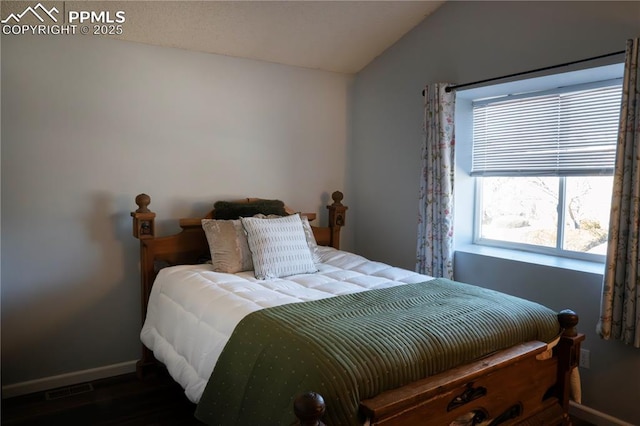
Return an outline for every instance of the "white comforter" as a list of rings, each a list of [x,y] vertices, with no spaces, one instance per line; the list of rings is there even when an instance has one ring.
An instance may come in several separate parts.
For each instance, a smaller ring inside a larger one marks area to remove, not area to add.
[[[410,283],[423,282],[433,278],[407,270],[368,260],[358,255],[325,247],[318,247],[322,263],[317,264],[319,272],[312,274],[295,275],[281,279],[262,281],[255,279],[252,271],[233,274],[213,272],[210,265],[185,265],[162,269],[156,278],[150,297],[146,319],[141,332],[141,340],[167,368],[172,377],[183,387],[188,398],[194,403],[198,402],[220,354],[238,322],[248,314],[260,309],[284,304],[321,299],[338,295]]]

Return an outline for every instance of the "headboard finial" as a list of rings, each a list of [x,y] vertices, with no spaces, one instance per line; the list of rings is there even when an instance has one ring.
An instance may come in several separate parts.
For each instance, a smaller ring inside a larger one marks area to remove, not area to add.
[[[135,203],[140,207],[135,211],[138,213],[149,213],[148,205],[150,204],[150,196],[146,194],[142,193],[138,195],[137,195],[135,199]]]
[[[348,207],[342,205],[343,193],[339,191],[334,191],[332,194],[333,204],[327,206],[329,213],[329,226],[331,229],[331,246],[338,249],[340,245],[340,228],[345,225],[345,215]]]
[[[334,202],[334,205],[342,205],[342,201],[344,197],[343,193],[339,191],[334,191],[332,194],[332,198]]]
[[[154,222],[156,214],[149,210],[148,206],[150,203],[150,196],[146,194],[142,193],[135,197],[135,202],[138,206],[138,208],[135,212],[131,212],[131,216],[133,217],[133,234],[135,238],[142,239],[147,239],[154,238],[155,234],[155,229]]]

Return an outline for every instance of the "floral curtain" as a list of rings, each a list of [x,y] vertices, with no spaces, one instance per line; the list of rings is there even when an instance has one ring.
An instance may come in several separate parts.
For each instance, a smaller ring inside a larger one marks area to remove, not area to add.
[[[606,265],[600,319],[596,330],[602,338],[621,340],[628,344],[640,349],[640,276],[638,270],[640,266],[639,250],[640,212],[640,79],[638,73],[638,63],[640,39],[636,38],[627,42],[620,123],[617,149]]]
[[[447,83],[435,83],[424,88],[424,115],[422,157],[422,169],[419,196],[418,235],[416,271],[431,276],[453,279],[453,197],[454,175],[454,126],[455,92],[446,92]]]

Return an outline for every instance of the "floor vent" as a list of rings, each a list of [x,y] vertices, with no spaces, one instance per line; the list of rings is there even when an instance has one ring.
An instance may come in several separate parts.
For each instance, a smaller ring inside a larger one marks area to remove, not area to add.
[[[72,396],[93,391],[93,387],[91,383],[85,383],[57,389],[45,392],[45,396],[46,400],[54,400],[58,399]]]

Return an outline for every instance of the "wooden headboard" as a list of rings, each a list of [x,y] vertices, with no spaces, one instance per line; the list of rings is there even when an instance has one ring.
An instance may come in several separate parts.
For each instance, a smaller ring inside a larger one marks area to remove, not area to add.
[[[202,218],[188,218],[179,220],[179,224],[182,229],[179,233],[163,237],[155,237],[155,213],[149,210],[150,196],[146,194],[140,194],[134,199],[139,208],[131,214],[133,221],[133,236],[140,240],[140,256],[143,321],[146,315],[147,303],[152,286],[158,271],[158,265],[197,264],[204,258],[209,256],[210,250],[201,222]],[[331,246],[335,248],[340,248],[340,232],[345,223],[345,216],[347,207],[342,204],[343,194],[336,190],[332,195],[333,203],[327,206],[329,213],[329,223],[327,227],[311,226],[318,245]],[[300,213],[308,218],[311,223],[316,217],[316,213]],[[261,199],[255,198],[246,198],[234,202],[253,202]],[[285,205],[285,211],[293,215],[296,211]],[[204,218],[214,218],[214,210],[211,210]]]

